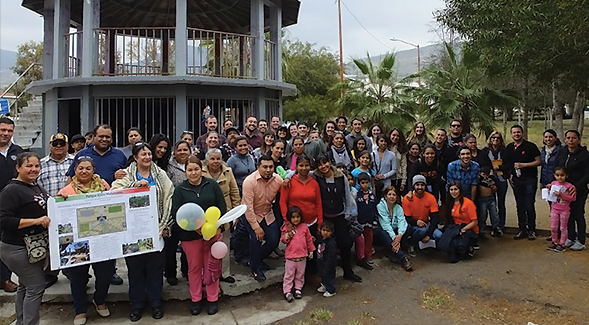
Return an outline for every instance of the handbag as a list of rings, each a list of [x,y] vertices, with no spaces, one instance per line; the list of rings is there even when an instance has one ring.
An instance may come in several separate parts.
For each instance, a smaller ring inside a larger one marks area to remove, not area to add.
[[[348,222],[348,228],[351,239],[354,240],[360,236],[363,232],[364,230],[364,226],[358,223],[357,219],[352,219],[352,220]]]
[[[32,235],[25,235],[23,238],[26,247],[29,263],[33,264],[43,260],[48,256],[49,245],[48,240],[48,231],[44,231],[40,233]]]

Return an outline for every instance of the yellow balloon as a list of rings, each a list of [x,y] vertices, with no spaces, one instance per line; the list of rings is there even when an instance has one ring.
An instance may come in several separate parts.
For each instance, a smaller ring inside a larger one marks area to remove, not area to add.
[[[189,223],[187,219],[181,219],[178,223],[179,227],[183,229],[186,229],[188,227],[188,223]]]
[[[207,238],[211,238],[215,236],[217,231],[217,227],[216,227],[215,223],[207,222],[202,226],[201,230],[203,237]]]
[[[216,221],[220,218],[221,214],[220,210],[216,207],[210,207],[206,210],[205,214],[205,218],[207,222],[216,223]]]

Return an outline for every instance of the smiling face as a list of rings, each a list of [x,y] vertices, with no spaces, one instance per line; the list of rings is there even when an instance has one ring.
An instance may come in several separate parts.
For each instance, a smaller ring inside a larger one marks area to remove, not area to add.
[[[552,147],[554,146],[556,142],[556,138],[553,134],[549,132],[545,132],[543,137],[543,141],[548,147]]]
[[[87,161],[81,161],[75,169],[75,175],[78,180],[83,184],[86,184],[91,180],[95,170],[94,167],[91,162]]]
[[[151,166],[152,160],[152,152],[147,147],[143,147],[134,157],[136,161],[138,166],[147,168]]]
[[[352,124],[352,128],[355,133],[357,134],[361,133],[362,129],[362,122],[359,120],[354,120]]]
[[[26,159],[20,167],[17,164],[16,169],[18,174],[18,178],[24,182],[31,183],[38,178],[41,169],[40,160],[36,157],[30,157]]]
[[[218,135],[216,132],[210,132],[208,136],[207,135],[206,143],[208,148],[217,148],[219,144],[219,140]]]
[[[419,145],[415,144],[414,144],[410,146],[409,152],[410,156],[414,157],[418,157],[420,153],[420,149]]]
[[[185,164],[186,161],[190,155],[190,150],[189,146],[185,143],[181,143],[177,148],[174,154],[176,161],[181,164]]]
[[[415,131],[416,135],[423,135],[425,131],[425,128],[423,123],[418,123],[415,127]]]
[[[68,151],[68,145],[65,141],[61,140],[56,140],[51,143],[50,151],[51,155],[54,159],[60,160],[64,158],[67,155]]]
[[[302,161],[296,165],[296,170],[298,174],[305,177],[308,176],[308,175],[310,171],[310,166],[309,161],[305,160]]]
[[[278,130],[277,133],[278,138],[285,139],[287,136],[287,134],[285,130],[281,129],[282,130]]]
[[[446,142],[447,139],[446,132],[442,130],[437,130],[436,133],[435,138],[435,142],[439,144]]]
[[[360,166],[364,167],[368,167],[370,164],[370,160],[371,162],[370,156],[368,153],[364,153],[363,155],[359,157],[358,161],[359,161]]]
[[[387,148],[388,144],[386,140],[386,139],[381,137],[380,139],[379,137],[377,144],[378,142],[378,148],[384,151]]]
[[[165,141],[160,141],[157,145],[155,149],[155,158],[157,159],[161,159],[166,153],[168,149],[168,143]]]
[[[434,161],[436,157],[436,154],[434,149],[429,147],[425,149],[423,154],[425,162],[428,164],[432,164]]]
[[[338,130],[343,132],[346,128],[347,124],[345,120],[346,119],[341,118],[337,120],[337,128]]]
[[[326,161],[319,163],[317,170],[318,169],[319,171],[321,173],[324,175],[328,174],[330,169],[331,169],[331,164],[329,161]]]
[[[247,129],[251,132],[253,132],[256,130],[257,126],[257,119],[254,117],[249,117],[246,122]]]
[[[226,120],[223,125],[223,129],[226,130],[231,127],[233,127],[233,122],[230,120]]]
[[[192,147],[193,145],[193,136],[190,134],[185,134],[183,135],[181,140],[186,141],[189,145],[190,146]]]
[[[110,147],[112,143],[112,129],[100,127],[96,130],[96,134],[93,139],[95,146],[96,149],[102,152],[107,151]]]
[[[453,185],[449,187],[449,192],[452,198],[457,199],[460,195],[460,190],[457,185]]]
[[[366,142],[363,137],[362,139],[360,139],[357,143],[357,148],[358,152],[360,152],[366,149]]]
[[[334,135],[333,139],[333,143],[337,148],[341,148],[344,145],[345,139],[342,133],[338,133]]]
[[[308,134],[309,129],[307,125],[302,124],[297,127],[298,133],[298,135],[302,137],[302,138],[306,138]]]
[[[274,135],[272,134],[267,134],[269,135],[265,135],[264,140],[265,143],[267,147],[271,146],[274,140]]]
[[[426,184],[422,182],[418,182],[413,186],[414,188],[415,195],[419,197],[423,197],[426,188]]]
[[[265,133],[268,129],[268,125],[266,121],[260,121],[258,125],[258,130],[259,128],[260,133]]]
[[[335,124],[331,123],[327,123],[325,126],[325,131],[327,135],[331,137],[332,136],[334,135],[335,128],[336,128]]]
[[[273,129],[276,130],[280,127],[281,123],[280,122],[280,118],[276,116],[274,116],[273,118],[272,116],[271,124]]]
[[[213,116],[209,116],[206,121],[206,126],[209,131],[211,131],[216,130],[218,125],[217,118]]]
[[[398,202],[398,198],[397,194],[395,190],[389,190],[386,195],[385,198],[386,202],[390,204],[394,204]]]
[[[375,138],[379,136],[381,134],[381,130],[379,126],[375,126],[372,128],[372,132],[371,132],[373,137]]]
[[[521,141],[523,138],[523,133],[521,128],[517,127],[513,127],[511,130],[511,135],[513,140],[517,142]]]
[[[246,155],[248,152],[248,143],[246,139],[241,139],[237,141],[235,148],[238,154],[242,155]]]
[[[390,136],[390,140],[393,145],[397,145],[400,139],[400,135],[398,131],[396,130],[395,130],[391,132]]]
[[[276,142],[272,148],[271,147],[271,152],[274,159],[277,159],[281,157],[284,152],[285,146],[283,142]]]
[[[472,156],[471,152],[468,148],[464,148],[460,150],[459,155],[459,159],[460,159],[462,164],[464,165],[468,165],[470,162],[472,158]]]

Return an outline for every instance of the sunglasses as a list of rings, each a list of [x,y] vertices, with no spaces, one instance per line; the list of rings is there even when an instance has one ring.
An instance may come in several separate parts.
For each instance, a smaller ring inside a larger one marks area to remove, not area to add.
[[[461,127],[461,125],[451,125],[451,127]]]
[[[61,142],[60,140],[60,142],[54,141],[51,145],[54,147],[65,147],[66,145],[66,143],[65,142]]]

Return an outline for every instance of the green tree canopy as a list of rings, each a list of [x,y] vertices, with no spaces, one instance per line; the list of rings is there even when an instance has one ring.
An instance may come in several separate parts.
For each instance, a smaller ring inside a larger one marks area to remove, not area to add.
[[[18,46],[17,51],[17,57],[15,65],[10,69],[16,74],[20,76],[27,70],[31,64],[36,63],[37,65],[31,68],[15,86],[12,90],[17,96],[23,92],[27,85],[34,81],[43,80],[43,44],[40,42],[29,41]],[[33,97],[27,94],[22,96],[18,103],[19,108],[27,105],[25,104]]]

